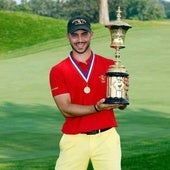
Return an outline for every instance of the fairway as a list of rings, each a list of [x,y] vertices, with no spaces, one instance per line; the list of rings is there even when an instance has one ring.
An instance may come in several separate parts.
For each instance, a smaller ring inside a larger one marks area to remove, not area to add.
[[[20,50],[14,51],[12,55],[25,54],[26,50],[28,55],[20,57],[4,60],[0,60],[0,160],[0,170],[53,170],[59,153],[58,144],[61,134],[60,130],[64,119],[58,110],[51,96],[48,79],[49,71],[52,66],[68,55],[70,48],[66,38],[50,41]],[[121,137],[122,145],[122,170],[168,170],[170,166],[170,94],[170,80],[168,77],[170,74],[170,42],[169,38],[170,32],[170,21],[144,22],[128,21],[132,28],[127,33],[125,42],[126,48],[121,50],[121,59],[122,63],[127,69],[130,75],[130,89],[128,93],[130,98],[130,104],[125,111],[116,110],[116,115],[119,126],[118,131]],[[104,26],[96,27],[94,26],[95,30],[92,42],[92,48],[94,52],[114,59],[114,50],[109,47],[110,43],[110,37],[109,32]],[[89,170],[93,170],[90,165]]]

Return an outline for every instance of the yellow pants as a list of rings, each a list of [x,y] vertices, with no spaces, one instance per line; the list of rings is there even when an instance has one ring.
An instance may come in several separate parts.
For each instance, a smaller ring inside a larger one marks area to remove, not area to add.
[[[87,170],[89,159],[92,162],[94,170],[121,170],[121,155],[120,138],[115,128],[108,129],[110,130],[93,135],[80,134],[74,135],[69,135],[63,134],[63,135],[60,141],[60,152],[58,160],[57,159],[55,170]]]

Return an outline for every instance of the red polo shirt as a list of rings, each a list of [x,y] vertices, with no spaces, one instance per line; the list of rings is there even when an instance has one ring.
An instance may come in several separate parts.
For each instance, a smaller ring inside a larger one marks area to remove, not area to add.
[[[85,105],[93,105],[97,103],[101,99],[106,97],[106,91],[107,81],[105,73],[107,72],[109,66],[114,64],[113,60],[107,59],[101,56],[97,55],[93,55],[87,62],[87,67],[82,65],[85,63],[78,63],[74,58],[70,56],[58,64],[53,67],[50,72],[50,83],[52,95],[55,96],[60,94],[69,93],[71,97],[71,102],[76,104]],[[111,127],[116,127],[117,125],[113,110],[103,111],[83,116],[73,117],[66,117],[62,128],[62,132],[68,134],[76,134],[89,131]],[[90,89],[90,93],[84,93],[84,89],[87,85]]]

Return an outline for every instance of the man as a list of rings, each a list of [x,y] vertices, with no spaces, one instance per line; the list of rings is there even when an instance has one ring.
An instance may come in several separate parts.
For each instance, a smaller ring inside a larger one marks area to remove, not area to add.
[[[103,57],[93,53],[90,47],[90,44],[93,34],[89,20],[83,16],[78,16],[70,19],[67,26],[67,37],[72,48],[69,56],[61,62],[53,67],[50,72],[50,81],[51,91],[55,101],[59,109],[65,118],[65,121],[62,128],[63,135],[60,141],[60,153],[56,165],[55,170],[86,170],[90,159],[95,170],[121,170],[121,156],[120,139],[116,129],[117,125],[113,109],[117,108],[124,109],[125,106],[117,104],[104,104],[106,93],[106,76],[105,74],[109,66],[114,64],[114,61]],[[125,78],[125,87],[128,91],[128,79]]]

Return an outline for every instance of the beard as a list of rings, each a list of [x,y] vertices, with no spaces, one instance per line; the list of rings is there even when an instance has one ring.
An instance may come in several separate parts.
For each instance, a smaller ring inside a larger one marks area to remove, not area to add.
[[[87,43],[85,47],[81,49],[75,48],[78,46],[71,44],[70,44],[73,50],[79,54],[81,54],[85,53],[90,46],[90,43]],[[77,43],[76,42],[76,44],[77,44]]]

